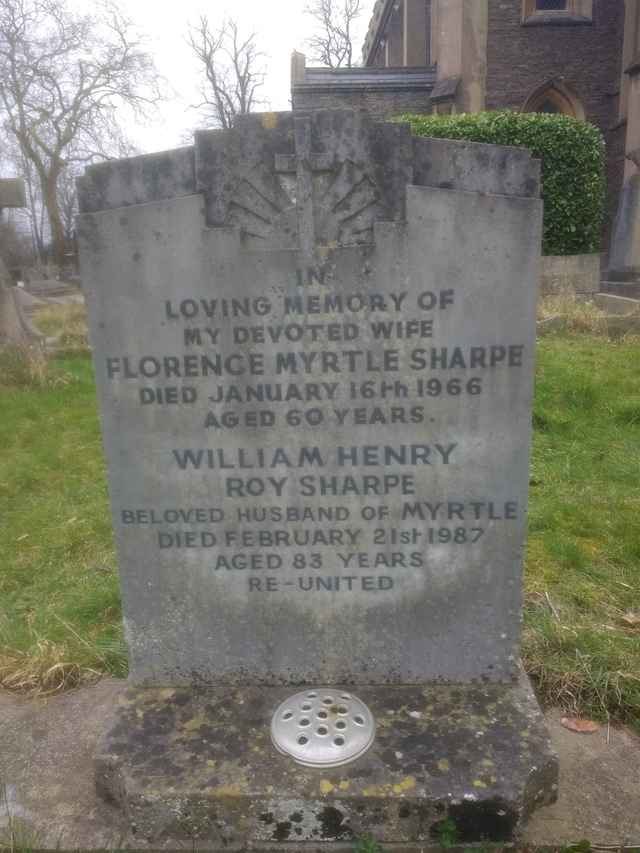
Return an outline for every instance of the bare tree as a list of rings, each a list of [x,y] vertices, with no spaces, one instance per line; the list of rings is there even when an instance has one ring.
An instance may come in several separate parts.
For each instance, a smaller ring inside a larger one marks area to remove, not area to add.
[[[237,22],[232,19],[225,20],[218,30],[213,29],[207,17],[203,15],[195,26],[190,27],[188,41],[205,74],[205,83],[201,90],[202,102],[194,106],[205,111],[207,118],[212,119],[219,128],[228,129],[232,127],[236,116],[248,114],[263,102],[259,99],[259,90],[264,84],[266,73],[264,65],[265,56],[257,46],[256,34],[242,35]]]
[[[47,239],[47,212],[44,204],[41,186],[33,163],[20,154],[20,168],[18,173],[24,176],[27,194],[27,209],[32,238],[34,254],[41,265],[45,262]]]
[[[323,65],[333,68],[354,66],[353,25],[362,13],[362,0],[311,0],[305,8],[305,12],[314,20],[315,33],[306,41],[312,53],[312,58]]]
[[[58,188],[59,206],[64,229],[66,243],[69,247],[73,242],[75,237],[75,218],[78,211],[78,207],[76,187],[76,179],[80,176],[81,171],[76,164],[70,164],[61,175]]]
[[[131,23],[110,0],[90,14],[77,15],[66,4],[66,0],[0,0],[0,118],[8,134],[16,140],[23,158],[35,174],[47,214],[55,263],[62,265],[65,253],[65,230],[60,208],[59,182],[68,165],[122,153],[127,148],[117,120],[117,109],[125,105],[138,112],[158,100],[157,77],[150,57],[133,31]]]

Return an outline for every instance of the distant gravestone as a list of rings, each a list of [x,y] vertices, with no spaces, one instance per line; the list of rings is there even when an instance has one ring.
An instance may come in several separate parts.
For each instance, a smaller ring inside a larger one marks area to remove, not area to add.
[[[22,208],[27,206],[24,181],[21,179],[0,179],[0,211],[4,208]]]
[[[613,227],[609,264],[608,277],[614,281],[631,282],[636,282],[640,280],[640,148],[627,153],[627,159],[631,161],[636,169],[624,182],[621,192],[618,210]]]
[[[25,314],[16,292],[13,287],[13,283],[2,257],[0,257],[0,345],[27,346],[41,343],[44,338]],[[26,196],[24,182],[20,179],[0,179],[0,223],[3,209],[8,208],[19,208],[26,207]]]
[[[379,832],[381,841],[416,842],[435,837],[446,817],[466,827],[460,840],[508,840],[534,806],[553,799],[557,770],[535,701],[519,676],[522,551],[525,537],[540,229],[539,166],[526,151],[413,138],[405,125],[375,124],[364,114],[329,112],[311,115],[269,114],[242,119],[233,131],[198,133],[194,148],[92,167],[80,184],[79,237],[107,456],[133,688],[98,756],[98,783],[150,840],[182,833],[216,844],[314,840],[339,841],[370,830],[379,807],[390,810]],[[361,733],[374,719],[378,730],[370,751],[336,772],[348,746],[370,746]],[[291,740],[300,768],[270,745],[271,716],[280,704],[272,735],[280,749]]]

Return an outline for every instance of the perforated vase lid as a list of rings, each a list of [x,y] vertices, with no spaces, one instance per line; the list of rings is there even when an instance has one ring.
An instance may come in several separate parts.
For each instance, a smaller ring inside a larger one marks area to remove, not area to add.
[[[375,737],[375,721],[367,706],[352,694],[331,688],[313,688],[297,694],[286,700],[276,709],[271,726],[271,734],[274,745],[282,753],[291,757],[298,763],[308,767],[328,768],[345,765],[362,756],[371,746]]]

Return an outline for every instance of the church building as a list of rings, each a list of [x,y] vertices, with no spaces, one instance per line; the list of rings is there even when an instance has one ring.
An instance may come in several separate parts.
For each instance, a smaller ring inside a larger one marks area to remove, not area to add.
[[[629,156],[640,147],[640,0],[377,0],[364,45],[361,67],[354,69],[308,69],[303,55],[294,53],[292,69],[292,93],[294,109],[337,107],[363,107],[382,118],[408,111],[427,113],[454,113],[504,109],[564,114],[592,122],[600,128],[607,144],[609,199],[609,223],[614,220],[623,183],[638,170]]]

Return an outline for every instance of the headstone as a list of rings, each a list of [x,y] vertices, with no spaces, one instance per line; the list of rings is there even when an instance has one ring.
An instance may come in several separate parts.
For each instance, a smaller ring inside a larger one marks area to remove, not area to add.
[[[22,208],[27,206],[24,181],[21,179],[0,179],[0,211],[4,208]]]
[[[0,346],[10,345],[15,346],[30,346],[44,342],[44,337],[26,315],[3,259],[0,256]],[[20,179],[0,179],[0,224],[2,220],[2,213],[4,208],[17,208],[26,207],[26,197],[24,181]]]
[[[613,228],[607,278],[613,281],[640,281],[640,148],[626,156],[636,168],[635,172],[626,179],[621,190],[619,205]]]
[[[132,688],[97,756],[99,786],[125,809],[139,832],[153,841],[182,834],[211,845],[347,839],[375,828],[380,840],[401,843],[437,838],[444,821],[454,821],[461,840],[509,840],[533,807],[553,799],[557,769],[537,705],[519,670],[522,553],[525,535],[541,213],[538,164],[527,151],[414,138],[405,125],[373,123],[366,114],[337,111],[310,115],[268,114],[241,119],[233,130],[197,133],[194,149],[91,167],[80,183],[79,241],[95,358],[130,653]],[[372,748],[341,769],[302,768],[270,743],[271,718],[277,707],[310,757],[324,728],[327,758],[338,759],[367,712],[348,714],[353,691],[368,707],[378,729]]]

